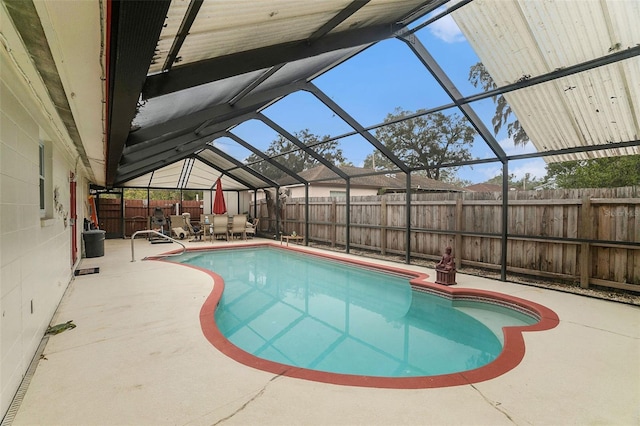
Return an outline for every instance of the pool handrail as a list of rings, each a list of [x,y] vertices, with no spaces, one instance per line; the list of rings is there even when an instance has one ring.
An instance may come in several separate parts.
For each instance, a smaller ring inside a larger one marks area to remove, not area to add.
[[[131,248],[132,258],[131,262],[135,262],[134,247],[134,243],[135,237],[139,234],[155,234],[161,237],[176,243],[180,244],[183,248],[181,252],[177,253],[173,253],[157,255],[155,256],[175,256],[183,254],[186,250],[186,246],[181,242],[171,237],[154,230],[140,230],[135,232],[131,237]],[[144,261],[147,258],[143,258]]]

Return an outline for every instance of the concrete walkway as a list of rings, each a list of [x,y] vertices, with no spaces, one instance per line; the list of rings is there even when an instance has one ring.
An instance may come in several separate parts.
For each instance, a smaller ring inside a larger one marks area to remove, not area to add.
[[[435,389],[411,390],[378,389],[332,385],[274,375],[239,364],[216,350],[203,336],[198,312],[212,288],[212,278],[200,271],[165,262],[132,260],[130,240],[106,240],[104,257],[82,260],[80,268],[100,267],[100,274],[77,276],[68,289],[51,324],[73,320],[78,327],[50,337],[13,425],[332,425],[373,424],[396,425],[560,425],[575,424],[640,425],[640,308],[559,292],[458,274],[458,286],[497,291],[537,302],[555,311],[561,320],[559,326],[549,331],[525,333],[526,355],[519,366],[498,378],[477,384]],[[175,249],[177,245],[151,245],[145,240],[135,240],[136,258]],[[394,264],[407,269],[423,270],[433,276],[433,270]],[[208,243],[188,243],[192,247],[204,247]]]

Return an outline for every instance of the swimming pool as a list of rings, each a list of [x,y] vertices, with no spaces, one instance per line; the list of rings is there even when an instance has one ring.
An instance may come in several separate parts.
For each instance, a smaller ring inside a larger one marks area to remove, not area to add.
[[[370,264],[350,265],[343,261],[277,247],[255,247],[188,253],[174,260],[209,272],[216,282],[212,295],[203,307],[201,321],[206,337],[217,347],[231,357],[248,365],[281,374],[335,383],[382,387],[431,387],[466,383],[517,365],[524,353],[523,340],[517,338],[521,331],[550,328],[554,314],[543,307],[497,294],[464,289],[456,296],[456,290],[425,282],[426,275],[394,268],[381,269]],[[521,341],[522,351],[514,366],[513,352],[504,350],[511,340],[517,346]]]

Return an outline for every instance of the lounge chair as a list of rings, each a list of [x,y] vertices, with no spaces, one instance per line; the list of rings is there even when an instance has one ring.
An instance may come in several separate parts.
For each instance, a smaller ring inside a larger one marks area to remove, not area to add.
[[[225,215],[216,215],[212,217],[212,222],[211,231],[212,239],[216,239],[218,235],[223,235],[228,242],[228,217]]]
[[[184,223],[184,219],[182,215],[170,215],[169,220],[170,226],[174,236],[182,240],[189,235],[189,231],[185,227]]]
[[[247,222],[246,219],[246,215],[242,214],[234,215],[231,227],[229,231],[230,236],[233,238],[234,235],[241,235],[242,239],[246,240],[246,226]]]
[[[259,220],[260,219],[255,219],[253,223],[247,222],[245,232],[248,238],[250,236],[254,237],[258,228]]]
[[[202,237],[203,233],[203,230],[199,227],[195,227],[191,224],[190,219],[190,213],[189,213],[184,212],[182,216],[184,220],[184,226],[194,238],[194,239],[190,241],[203,241]]]

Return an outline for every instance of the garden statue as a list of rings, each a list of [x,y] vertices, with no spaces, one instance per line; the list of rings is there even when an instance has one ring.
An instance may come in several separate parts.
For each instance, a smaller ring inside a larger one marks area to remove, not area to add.
[[[449,246],[445,248],[445,252],[442,257],[440,261],[435,265],[436,273],[436,284],[451,285],[456,284],[455,279],[455,273],[456,273],[454,256],[452,254],[452,248]]]

